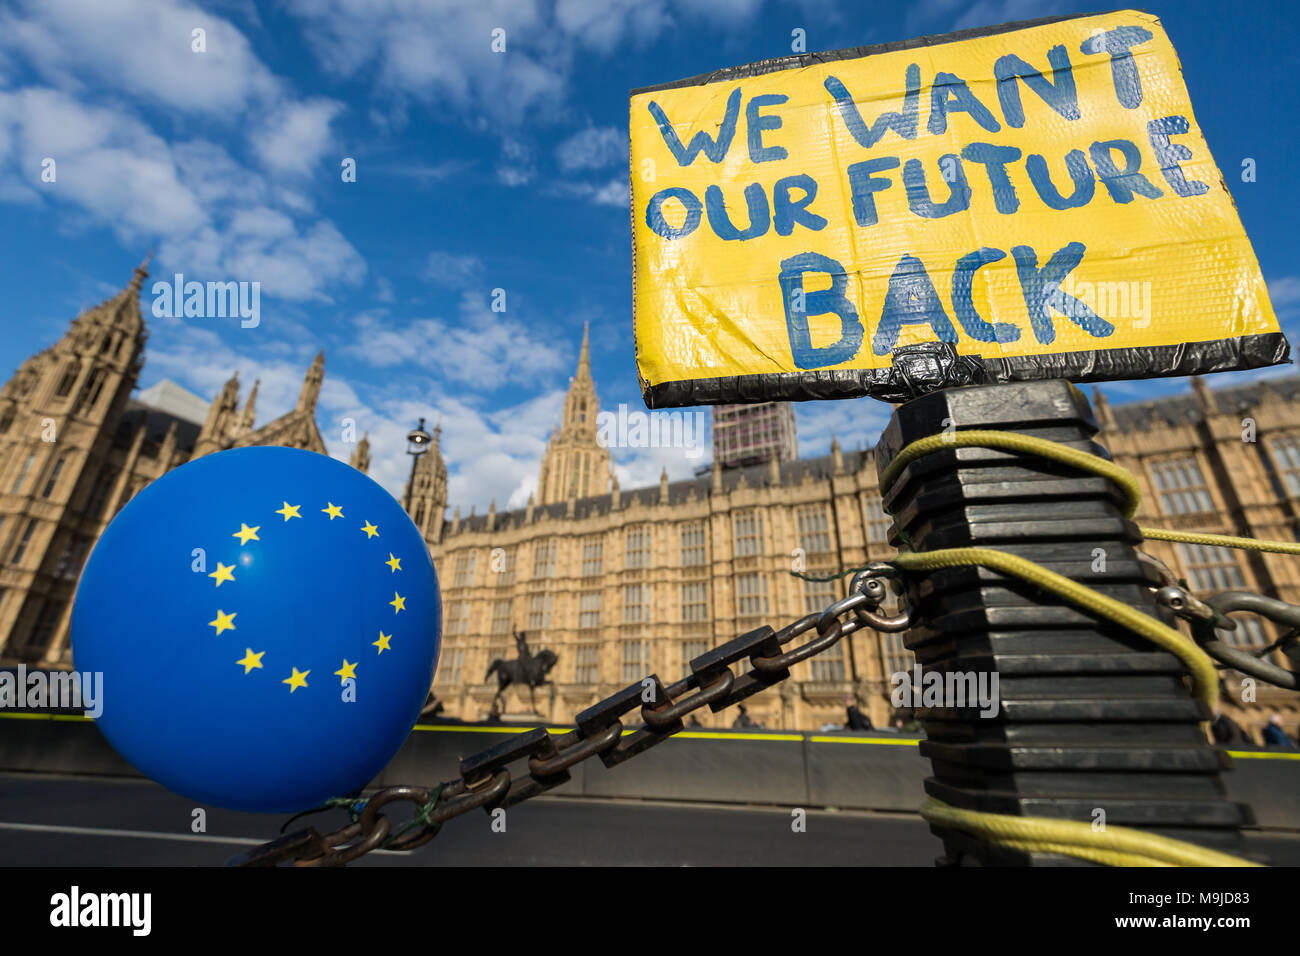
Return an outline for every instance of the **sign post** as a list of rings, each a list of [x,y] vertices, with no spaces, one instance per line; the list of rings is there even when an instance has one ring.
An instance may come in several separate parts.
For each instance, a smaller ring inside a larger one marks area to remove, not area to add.
[[[946,36],[762,62],[635,92],[630,101],[637,367],[648,407],[869,396],[900,403],[875,452],[881,476],[905,446],[938,433],[990,429],[1043,438],[1107,459],[1088,402],[1072,383],[1262,368],[1289,358],[1254,253],[1193,113],[1175,53],[1157,18],[1134,10],[1025,22]],[[947,700],[921,708],[933,770],[926,793],[959,810],[1131,827],[1238,854],[1250,807],[1228,801],[1220,774],[1229,764],[1198,727],[1211,714],[1182,684],[1183,662],[1123,626],[1009,574],[973,565],[907,574],[906,596],[916,622],[905,640],[920,665],[947,680],[998,677],[1001,689],[994,713]],[[951,548],[990,548],[1033,562],[1156,619],[1158,577],[1138,555],[1142,535],[1121,508],[1115,483],[1024,451],[953,447],[910,462],[882,490],[895,544],[917,553]],[[941,864],[1061,865],[1079,858],[1046,848],[1010,848],[954,826],[931,825],[946,845]]]

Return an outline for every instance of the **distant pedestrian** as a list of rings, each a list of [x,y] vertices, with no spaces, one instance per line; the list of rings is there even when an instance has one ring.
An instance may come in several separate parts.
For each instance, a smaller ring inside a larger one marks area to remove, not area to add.
[[[855,697],[850,693],[846,693],[843,698],[846,709],[846,719],[845,730],[872,730],[873,726],[867,716],[857,707]]]
[[[1265,746],[1274,747],[1281,747],[1291,749],[1295,748],[1295,743],[1284,731],[1282,718],[1279,713],[1275,712],[1270,717],[1268,722],[1263,731],[1263,739]]]
[[[1239,724],[1238,724],[1220,708],[1216,706],[1214,710],[1215,718],[1211,726],[1215,743],[1225,745],[1253,744]]]
[[[746,730],[758,728],[760,725],[753,721],[748,715],[746,706],[742,704],[739,707],[739,712],[732,725],[732,729]]]

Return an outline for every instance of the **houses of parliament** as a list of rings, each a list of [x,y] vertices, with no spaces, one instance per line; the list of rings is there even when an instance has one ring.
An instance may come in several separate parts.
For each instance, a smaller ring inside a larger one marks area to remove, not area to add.
[[[596,433],[599,405],[585,333],[578,363],[540,465],[537,495],[522,509],[475,514],[447,513],[447,467],[436,438],[418,459],[407,488],[408,511],[429,545],[442,587],[445,636],[434,687],[449,717],[478,721],[490,711],[497,686],[483,679],[492,660],[514,656],[513,631],[524,631],[532,649],[550,648],[559,660],[535,702],[545,720],[559,722],[650,672],[675,681],[703,651],[763,624],[779,626],[831,603],[843,585],[795,578],[790,570],[826,573],[890,557],[889,519],[882,510],[873,450],[843,450],[835,440],[823,456],[710,470],[693,478],[622,490]],[[314,417],[325,369],[323,353],[308,367],[296,406],[256,428],[256,383],[244,398],[236,375],[209,404],[166,380],[134,395],[148,336],[138,299],[147,271],[142,264],[120,294],[76,316],[61,340],[25,361],[0,391],[0,664],[70,666],[68,628],[77,579],[92,545],[114,515],[147,483],[195,457],[234,447],[269,444],[327,452]],[[1101,441],[1143,487],[1143,507],[1136,520],[1169,528],[1288,540],[1300,539],[1300,375],[1213,389],[1197,378],[1183,395],[1115,406],[1094,394]],[[844,720],[844,694],[853,693],[876,727],[891,723],[890,675],[912,667],[901,637],[863,629],[793,669],[791,679],[747,701],[750,717],[769,728],[813,729]],[[1300,563],[1293,557],[1153,541],[1143,546],[1201,594],[1241,588],[1300,604]],[[1300,716],[1296,697],[1261,684],[1255,702],[1243,703],[1230,680],[1223,708],[1245,726],[1257,728],[1277,709],[1291,727]],[[1275,639],[1272,627],[1251,617],[1229,639],[1258,647]],[[371,452],[364,437],[351,454],[352,466],[367,471]],[[699,715],[707,727],[730,724],[733,713]],[[510,690],[506,710],[529,710],[532,704]]]

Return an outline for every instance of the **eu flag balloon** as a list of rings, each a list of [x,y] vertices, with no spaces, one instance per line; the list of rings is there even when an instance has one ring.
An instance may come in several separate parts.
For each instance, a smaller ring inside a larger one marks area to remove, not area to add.
[[[439,647],[441,607],[435,572],[423,538],[398,503],[370,477],[323,454],[278,447],[252,447],[211,454],[170,471],[138,493],[108,527],[92,551],[78,587],[71,626],[75,668],[101,673],[105,704],[97,725],[116,750],[147,777],[199,802],[244,811],[294,812],[358,791],[394,756],[416,721],[430,687]]]

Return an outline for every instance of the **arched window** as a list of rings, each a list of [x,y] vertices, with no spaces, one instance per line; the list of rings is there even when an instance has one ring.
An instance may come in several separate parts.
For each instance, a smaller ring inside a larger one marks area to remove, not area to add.
[[[56,397],[65,397],[70,393],[80,373],[80,362],[75,359],[71,359],[67,365],[56,389]]]
[[[6,434],[11,427],[16,415],[16,405],[10,404],[0,412],[0,435]]]
[[[90,375],[82,392],[82,397],[77,406],[77,411],[93,411],[99,399],[107,377],[107,370],[101,367],[95,369]]]

